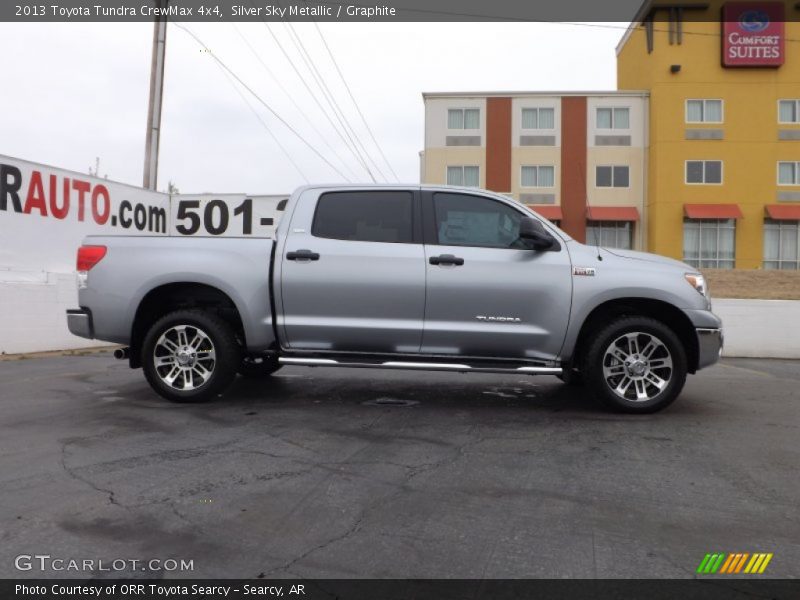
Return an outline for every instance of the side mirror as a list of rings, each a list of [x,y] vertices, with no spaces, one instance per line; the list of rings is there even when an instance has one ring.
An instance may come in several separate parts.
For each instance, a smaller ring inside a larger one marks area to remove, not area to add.
[[[519,237],[527,242],[530,248],[539,251],[544,251],[553,248],[556,244],[556,240],[544,227],[537,219],[530,217],[523,217],[520,223]]]

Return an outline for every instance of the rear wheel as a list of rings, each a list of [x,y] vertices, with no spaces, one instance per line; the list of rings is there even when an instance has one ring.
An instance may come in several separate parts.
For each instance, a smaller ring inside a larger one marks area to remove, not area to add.
[[[142,348],[142,363],[146,378],[154,390],[164,398],[177,402],[198,402],[208,400],[227,388],[235,376],[240,360],[240,350],[233,331],[226,322],[214,314],[199,310],[180,310],[168,314],[155,322],[146,335]]]
[[[587,352],[583,371],[594,395],[605,404],[617,410],[632,413],[650,413],[663,409],[675,400],[684,386],[687,370],[685,350],[675,333],[660,321],[647,317],[623,317],[614,321],[598,333]]]

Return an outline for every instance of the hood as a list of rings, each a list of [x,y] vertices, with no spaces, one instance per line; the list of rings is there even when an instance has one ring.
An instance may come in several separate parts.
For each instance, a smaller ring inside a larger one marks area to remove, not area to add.
[[[602,247],[600,251],[619,257],[634,260],[644,261],[682,269],[688,272],[696,272],[699,270],[680,261],[659,255],[650,253],[636,251]]]

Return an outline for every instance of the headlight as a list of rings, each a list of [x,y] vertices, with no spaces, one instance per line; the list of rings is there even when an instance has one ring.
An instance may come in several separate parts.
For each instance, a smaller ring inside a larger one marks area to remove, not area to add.
[[[685,276],[686,281],[698,292],[705,297],[707,297],[707,288],[704,276],[698,273],[686,273]]]

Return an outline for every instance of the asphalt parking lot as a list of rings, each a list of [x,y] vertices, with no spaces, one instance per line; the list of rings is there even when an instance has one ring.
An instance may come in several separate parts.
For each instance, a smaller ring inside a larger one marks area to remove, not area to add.
[[[287,367],[263,383],[240,379],[224,397],[205,405],[171,405],[151,392],[141,374],[104,352],[86,355],[0,361],[0,577],[87,576],[93,573],[16,571],[15,556],[28,553],[79,559],[192,559],[193,572],[150,573],[121,572],[117,575],[159,577],[463,577],[467,578],[584,577],[691,577],[707,552],[774,552],[766,577],[800,577],[800,390],[800,362],[732,359],[690,378],[681,399],[659,415],[631,416],[606,413],[556,378]]]

